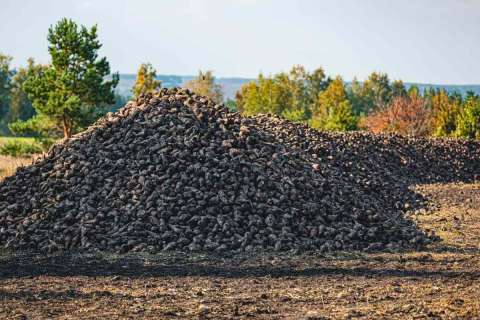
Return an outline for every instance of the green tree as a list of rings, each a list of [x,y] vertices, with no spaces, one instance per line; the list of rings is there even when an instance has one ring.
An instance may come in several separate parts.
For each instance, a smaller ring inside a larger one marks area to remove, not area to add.
[[[427,95],[432,113],[432,121],[433,135],[438,136],[449,136],[455,133],[456,129],[457,116],[458,116],[460,109],[460,105],[457,100],[451,99],[446,91],[442,89],[432,94],[432,93]]]
[[[323,91],[328,87],[332,80],[330,77],[327,77],[323,68],[319,67],[312,72],[306,74],[306,84],[307,94],[310,103],[316,103],[319,94]]]
[[[237,105],[239,106],[239,110],[246,115],[253,115],[261,113],[267,113],[280,115],[284,109],[285,104],[292,103],[291,93],[288,90],[287,85],[281,85],[280,82],[285,80],[279,80],[279,78],[284,76],[284,74],[278,75],[276,79],[265,77],[261,74],[260,74],[257,81],[253,81],[243,85],[237,97]]]
[[[229,98],[225,103],[225,106],[232,112],[237,112],[238,110],[237,105],[235,100]]]
[[[344,82],[340,77],[336,77],[330,84],[325,91],[319,94],[318,103],[319,108],[314,112],[312,121],[311,123],[312,127],[335,131],[342,131],[355,130],[357,127],[357,119],[354,114],[350,103],[347,98]]]
[[[355,77],[350,84],[346,89],[346,92],[347,98],[350,103],[352,107],[352,109],[355,115],[358,116],[362,117],[366,115],[366,110],[365,105],[364,98],[362,95],[362,83]]]
[[[456,130],[455,134],[459,137],[463,137],[471,139],[480,139],[480,97],[473,95],[467,96],[463,105],[460,113],[457,118],[456,125]]]
[[[419,86],[413,85],[412,86],[411,85],[407,91],[407,95],[411,98],[421,97],[420,91],[418,87]]]
[[[388,105],[391,100],[392,94],[392,90],[389,79],[387,74],[383,73],[379,73],[373,72],[364,84],[364,89],[373,102],[373,108],[380,109],[384,109]]]
[[[460,105],[464,103],[464,98],[461,93],[457,92],[459,91],[455,91],[451,93],[449,93],[449,95],[450,99]],[[471,91],[467,91],[466,98],[475,96],[475,93]]]
[[[198,76],[194,79],[189,81],[185,84],[185,88],[189,89],[199,95],[205,96],[209,98],[216,103],[223,103],[223,94],[221,85],[215,83],[215,79],[213,75],[212,71],[202,72],[200,69]]]
[[[18,123],[12,126],[18,130],[31,130],[45,133],[47,128],[47,132],[58,131],[63,132],[64,138],[70,138],[74,131],[78,131],[92,123],[106,106],[114,103],[114,91],[119,79],[118,74],[113,74],[110,80],[104,80],[110,73],[110,67],[107,58],[98,58],[98,51],[101,47],[97,34],[97,29],[96,25],[89,29],[84,26],[79,26],[71,20],[63,19],[55,25],[49,28],[48,37],[49,45],[48,50],[51,56],[51,65],[45,70],[39,74],[28,78],[23,86],[36,111],[37,115],[24,123]]]
[[[240,113],[248,115],[251,114],[251,110],[254,105],[257,105],[258,95],[258,85],[255,81],[251,81],[242,85],[235,95],[237,108]],[[249,100],[254,100],[253,105]],[[255,96],[255,99],[252,98]]]
[[[391,97],[392,99],[396,97],[406,97],[407,95],[407,91],[405,86],[402,80],[394,80],[391,85]]]
[[[322,68],[318,68],[312,72],[307,72],[303,66],[295,65],[288,73],[282,72],[272,76],[266,77],[260,73],[257,80],[244,84],[236,95],[238,110],[247,115],[252,115],[260,113],[269,113],[279,115],[289,120],[300,122],[307,122],[311,117],[312,113],[318,106],[318,94],[324,90],[328,85],[330,79],[326,77]]]
[[[10,69],[10,65],[12,58],[6,55],[0,54],[0,132],[6,133],[7,114],[10,102],[10,97],[11,79],[13,75],[13,71]]]
[[[292,90],[290,81],[287,74],[281,73],[273,77],[264,77],[261,73],[256,81],[252,81],[243,85],[237,94],[237,104],[239,111],[246,115],[253,115],[262,113],[282,115],[286,110],[295,104],[294,99],[294,93]]]
[[[347,91],[348,98],[352,105],[352,108],[355,114],[363,116],[378,110],[385,109],[391,100],[394,93],[387,74],[374,72],[369,75],[369,76],[362,84],[356,79],[354,79]],[[402,90],[400,82],[395,82],[395,93],[400,94]]]
[[[48,66],[36,64],[33,58],[28,58],[28,66],[17,69],[15,75],[12,77],[12,81],[10,95],[11,97],[9,113],[9,121],[14,122],[19,120],[24,121],[33,117],[37,113],[23,88],[23,86],[29,77],[34,77],[38,76],[48,68]]]
[[[275,77],[283,80],[285,91],[289,92],[291,101],[287,100],[283,107],[282,116],[290,120],[304,122],[311,119],[312,113],[318,106],[318,95],[327,88],[331,80],[327,78],[323,69],[319,67],[310,73],[306,71],[304,67],[300,65],[294,65],[288,74],[281,74]]]
[[[139,96],[140,94],[155,91],[161,87],[161,81],[156,79],[157,75],[156,76],[156,71],[150,63],[142,63],[139,68],[137,74],[136,80],[134,85],[132,89],[132,92],[135,98]]]

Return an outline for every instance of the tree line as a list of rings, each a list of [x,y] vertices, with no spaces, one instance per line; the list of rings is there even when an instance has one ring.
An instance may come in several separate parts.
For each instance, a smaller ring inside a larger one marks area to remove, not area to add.
[[[424,136],[446,136],[480,139],[480,97],[472,92],[464,96],[441,89],[427,89],[422,92],[415,86],[406,87],[401,80],[391,81],[387,74],[374,72],[363,82],[356,80],[348,84],[340,77],[328,77],[322,67],[308,72],[303,66],[297,65],[289,71],[267,76],[259,74],[258,78],[245,84],[238,90],[235,99],[225,102],[229,108],[248,116],[263,113],[275,114],[292,121],[306,123],[314,128],[337,131],[368,130],[375,132],[394,132],[407,135]],[[98,52],[101,47],[95,26],[88,28],[68,19],[63,19],[48,29],[48,49],[51,59],[50,63],[43,65],[30,58],[26,66],[13,70],[10,66],[12,58],[0,53],[0,134],[11,134],[33,136],[47,144],[61,137],[68,139],[75,133],[83,130],[106,112],[116,110],[126,102],[127,98],[114,93],[119,80],[119,73],[112,73],[106,57],[99,57]],[[200,71],[196,78],[187,82],[184,86],[219,103],[223,102],[224,98],[221,86],[217,84],[211,71]],[[148,63],[144,63],[139,66],[135,83],[132,89],[132,97],[161,88],[162,84],[157,78],[155,67]]]
[[[426,89],[422,92],[415,86],[406,87],[401,80],[391,81],[387,74],[374,72],[363,82],[355,80],[347,85],[340,76],[332,78],[326,76],[324,70],[320,68],[308,73],[303,66],[295,66],[287,73],[283,72],[272,76],[259,75],[257,79],[242,86],[236,97],[238,110],[247,115],[253,115],[259,113],[269,113],[279,115],[289,120],[306,123],[315,128],[335,131],[368,130],[375,132],[394,132],[406,135],[420,136],[459,137],[480,139],[480,97],[473,92],[468,92],[466,96],[455,93],[449,93],[444,89]]]

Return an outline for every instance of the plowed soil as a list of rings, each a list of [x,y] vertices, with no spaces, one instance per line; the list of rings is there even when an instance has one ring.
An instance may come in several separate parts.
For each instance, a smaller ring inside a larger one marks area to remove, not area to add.
[[[480,319],[480,184],[444,184],[420,186],[415,189],[431,200],[432,207],[430,211],[411,215],[422,229],[433,229],[442,240],[421,251],[387,253],[339,252],[329,255],[311,253],[295,254],[268,254],[224,256],[179,254],[157,255],[91,255],[79,254],[44,256],[2,253],[0,257],[0,319],[7,319],[226,319]]]

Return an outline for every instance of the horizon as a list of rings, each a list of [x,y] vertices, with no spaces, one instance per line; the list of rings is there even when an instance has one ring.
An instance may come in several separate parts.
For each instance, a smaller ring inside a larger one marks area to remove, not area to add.
[[[476,84],[467,84],[463,85],[449,84],[433,84],[409,82],[403,82],[407,89],[413,86],[415,86],[421,91],[427,90],[428,88],[445,90],[450,93],[456,92],[464,96],[470,91],[480,95],[480,85]],[[258,81],[254,78],[230,77],[216,77],[216,83],[221,85],[225,100],[226,99],[235,99],[236,94],[243,84],[252,81]],[[162,86],[169,88],[172,87],[180,87],[184,86],[186,81],[194,79],[195,75],[157,74],[156,78],[162,82]],[[132,88],[136,79],[137,75],[132,73],[120,73],[120,82],[115,90],[119,95],[126,97],[130,96]],[[347,86],[351,84],[351,81],[344,81]],[[360,83],[364,83],[361,80]]]
[[[7,0],[0,14],[3,24],[0,35],[4,41],[2,52],[13,57],[15,67],[25,65],[29,56],[42,63],[48,62],[47,41],[46,36],[48,28],[64,16],[88,27],[97,24],[99,37],[103,45],[101,52],[110,62],[112,72],[118,71],[122,74],[135,74],[141,62],[150,62],[161,75],[195,75],[198,70],[212,70],[218,78],[256,78],[260,72],[267,75],[289,70],[292,65],[301,64],[309,70],[322,66],[328,76],[340,75],[348,83],[356,77],[361,82],[372,72],[387,73],[392,80],[400,79],[407,83],[454,85],[475,85],[480,83],[480,66],[476,52],[480,52],[480,44],[473,40],[480,38],[480,3],[472,0],[412,1],[393,3],[377,0],[362,1],[346,0],[333,3],[312,1],[278,1],[268,0],[257,3],[252,0],[241,0],[227,3],[217,0],[147,1],[104,1],[97,3],[90,0],[70,1],[51,0],[39,2],[27,0],[19,13],[17,1]],[[17,21],[29,21],[20,25]],[[113,10],[113,14],[105,14]]]
[[[472,83],[458,84],[454,83],[450,84],[438,83],[427,83],[407,81],[403,79],[398,79],[407,85],[417,85],[415,84],[429,86],[429,85],[434,86],[455,86],[459,87],[468,86],[480,86],[480,82],[478,83]],[[156,78],[165,77],[174,77],[193,78],[197,76],[194,74],[171,74],[157,73]],[[232,76],[227,75],[225,76],[215,76],[216,79],[228,79],[249,80],[257,80],[258,75],[254,77],[250,77]],[[137,74],[135,73],[125,73],[119,72],[119,76],[131,76],[136,78]],[[343,77],[344,82],[348,84],[355,80],[344,79]],[[262,74],[265,76],[270,76],[273,74]],[[357,80],[362,84],[365,80]],[[394,78],[389,80],[395,80]]]

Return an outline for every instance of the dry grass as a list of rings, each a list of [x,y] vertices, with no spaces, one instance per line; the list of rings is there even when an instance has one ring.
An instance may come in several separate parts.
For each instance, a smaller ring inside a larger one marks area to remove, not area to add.
[[[17,167],[31,164],[35,157],[16,157],[6,156],[0,155],[0,181],[6,177],[14,174]],[[31,143],[35,142],[33,138],[17,137],[0,137],[0,146],[8,142],[16,141],[20,142]]]
[[[25,165],[31,164],[33,160],[33,158],[16,158],[8,156],[4,156],[0,155],[0,181],[4,179],[6,177],[14,174],[16,170],[17,167]]]

